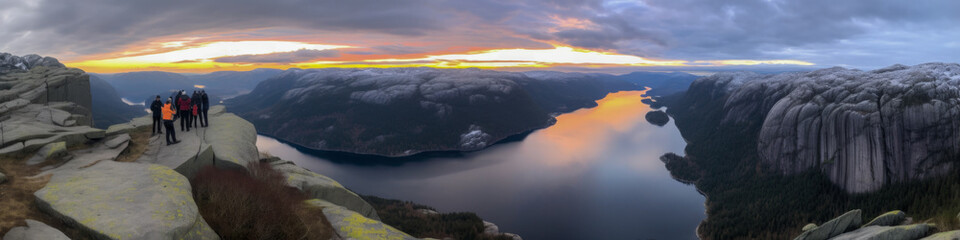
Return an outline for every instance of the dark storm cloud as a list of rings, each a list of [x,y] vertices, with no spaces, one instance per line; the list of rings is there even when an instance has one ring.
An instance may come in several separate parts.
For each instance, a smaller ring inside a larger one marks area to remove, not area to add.
[[[216,58],[214,62],[231,63],[296,63],[325,58],[340,57],[340,51],[332,49],[328,50],[300,49],[296,51],[265,54],[242,55],[226,57]]]
[[[255,29],[286,28],[355,34],[371,33],[430,41],[462,41],[467,38],[476,43],[501,41],[504,36],[514,37],[515,45],[530,46],[529,39],[655,58],[693,60],[738,59],[795,59],[830,65],[844,64],[869,66],[930,61],[959,61],[955,56],[960,55],[960,1],[942,0],[903,1],[899,0],[858,1],[816,0],[740,0],[736,1],[668,0],[629,1],[623,0],[543,0],[525,1],[503,0],[408,0],[309,1],[305,0],[264,1],[254,0],[186,1],[39,0],[35,1],[0,0],[0,40],[0,51],[65,55],[84,55],[115,51],[130,44],[158,37],[197,32],[223,32]],[[388,53],[403,54],[436,49],[414,49],[400,41],[394,45],[368,46],[371,50],[357,53]],[[560,22],[571,19],[585,22],[584,26],[567,26]],[[529,40],[521,45],[521,37]]]

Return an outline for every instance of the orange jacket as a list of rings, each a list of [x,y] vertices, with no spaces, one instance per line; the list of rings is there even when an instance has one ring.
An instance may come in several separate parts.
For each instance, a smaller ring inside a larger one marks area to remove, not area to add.
[[[162,109],[162,119],[165,120],[173,120],[173,116],[175,113],[175,112],[172,108],[171,104],[167,103],[169,104],[165,104]]]

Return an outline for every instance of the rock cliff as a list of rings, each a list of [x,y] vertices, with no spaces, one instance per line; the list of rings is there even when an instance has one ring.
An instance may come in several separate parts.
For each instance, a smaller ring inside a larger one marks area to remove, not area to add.
[[[756,136],[761,168],[787,175],[813,170],[822,172],[835,184],[848,192],[857,193],[874,191],[889,183],[923,179],[947,173],[954,169],[954,161],[960,152],[960,64],[929,63],[913,66],[896,65],[872,71],[863,71],[837,67],[808,72],[787,73],[772,75],[749,73],[721,73],[696,80],[684,96],[688,104],[683,111],[702,112],[721,111],[718,124],[730,126],[740,125],[758,126]]]

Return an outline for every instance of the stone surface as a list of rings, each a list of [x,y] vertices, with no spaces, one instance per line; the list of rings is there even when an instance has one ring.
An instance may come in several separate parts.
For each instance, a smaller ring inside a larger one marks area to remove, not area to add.
[[[898,225],[902,223],[906,220],[906,214],[902,211],[897,210],[885,213],[875,218],[864,225],[864,227],[871,226],[891,226]]]
[[[928,178],[951,172],[954,168],[952,161],[941,161],[960,154],[960,64],[928,63],[914,66],[896,65],[872,71],[862,71],[837,67],[814,71],[765,75],[753,73],[720,73],[696,80],[691,86],[685,98],[696,99],[699,103],[722,102],[723,115],[720,125],[738,126],[742,124],[761,125],[757,147],[763,169],[787,175],[800,173],[812,169],[820,170],[835,184],[850,193],[873,192],[888,183]]]
[[[150,138],[150,144],[142,156],[136,162],[157,164],[169,167],[189,178],[193,177],[202,167],[211,165],[220,168],[246,169],[248,163],[258,161],[259,153],[256,147],[256,130],[252,124],[232,114],[226,112],[222,105],[212,106],[208,113],[210,126],[205,128],[192,128],[190,132],[180,131],[179,123],[175,124],[176,136],[180,143],[171,145],[166,145],[165,135],[157,135]]]
[[[346,239],[372,239],[411,240],[415,238],[394,228],[379,221],[365,217],[363,215],[332,203],[318,199],[307,200],[307,204],[322,208],[324,214],[335,230],[338,235]]]
[[[836,236],[831,240],[913,240],[921,238],[928,235],[933,228],[929,225],[925,224],[912,224],[914,225],[890,226],[869,226]]]
[[[109,239],[219,239],[201,217],[193,200],[190,185],[186,178],[169,168],[153,164],[113,162],[108,160],[96,162],[91,166],[83,166],[79,169],[61,170],[54,173],[49,183],[34,194],[41,209],[70,224],[75,225],[100,238]]]
[[[944,232],[934,234],[924,238],[921,239],[924,240],[960,240],[960,230],[956,230],[952,231]]]
[[[7,181],[7,179],[6,175],[2,172],[0,172],[0,184],[1,184]]]
[[[110,126],[106,129],[105,134],[109,136],[114,135],[126,133],[140,129],[144,128],[148,128],[152,127],[152,117],[150,116],[141,117],[135,118],[129,122],[125,123],[115,124]]]
[[[5,240],[69,240],[71,239],[58,230],[43,223],[30,219],[26,219],[27,227],[15,227],[10,230],[1,238]]]
[[[817,227],[817,225],[813,223],[810,223],[806,225],[802,228],[802,231],[808,231],[813,229]]]
[[[367,218],[379,220],[376,210],[368,203],[355,193],[347,189],[335,180],[300,167],[288,161],[278,160],[270,163],[273,168],[287,176],[287,184],[301,190],[312,198],[320,199],[346,208],[362,215]]]
[[[59,157],[66,155],[67,151],[66,142],[61,141],[47,144],[42,147],[34,156],[27,160],[26,165],[35,165],[43,162],[50,158]]]
[[[862,221],[861,216],[861,210],[857,209],[848,212],[836,218],[826,222],[819,226],[810,230],[804,232],[794,240],[825,240],[841,234],[845,232],[849,229],[859,227]]]

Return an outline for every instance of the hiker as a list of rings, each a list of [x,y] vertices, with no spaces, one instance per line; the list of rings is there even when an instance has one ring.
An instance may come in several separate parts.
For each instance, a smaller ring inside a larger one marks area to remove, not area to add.
[[[162,114],[161,109],[163,106],[160,95],[157,95],[155,99],[152,103],[150,108],[153,116],[153,126],[151,130],[151,135],[162,134]]]
[[[190,99],[185,93],[180,95],[180,99],[178,101],[178,110],[180,111],[179,115],[181,119],[180,123],[181,131],[185,131],[189,132],[191,125],[190,119],[191,117],[190,108],[191,104]]]
[[[164,128],[166,129],[166,139],[167,145],[175,144],[181,142],[176,139],[175,132],[175,128],[173,123],[176,112],[173,108],[172,103],[172,98],[168,98],[165,105],[161,109]]]
[[[183,91],[184,90],[177,90],[176,94],[173,97],[173,106],[175,110],[179,110],[180,106],[179,103],[179,99],[180,101]]]
[[[192,113],[191,117],[193,118],[193,123],[194,128],[197,128],[198,123],[198,116],[199,104],[194,103],[193,105],[192,103]]]
[[[191,115],[194,128],[197,128],[199,119],[198,112],[201,99],[200,100],[200,95],[198,91],[194,91],[191,97],[191,101],[192,105],[191,107],[192,113],[192,115]]]
[[[202,123],[201,125],[206,128],[209,124],[209,118],[207,113],[209,109],[209,99],[206,93],[205,94],[205,90],[201,90],[200,96],[201,98],[201,107]]]

